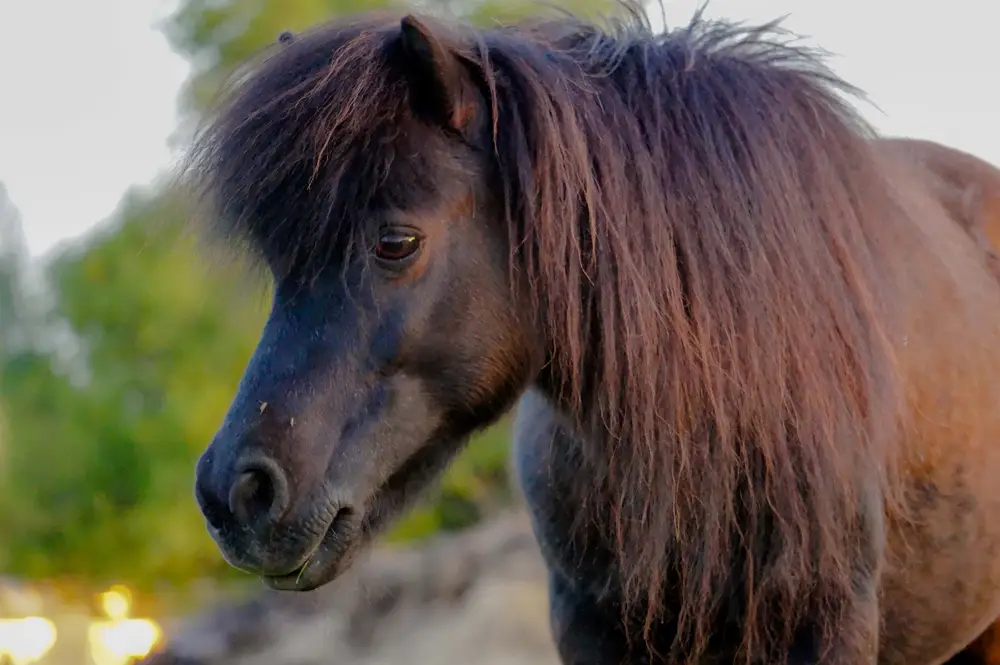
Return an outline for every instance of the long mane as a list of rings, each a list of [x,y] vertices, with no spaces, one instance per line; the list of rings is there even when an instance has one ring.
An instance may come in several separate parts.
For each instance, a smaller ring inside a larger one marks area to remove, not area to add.
[[[512,239],[512,279],[525,280],[553,353],[542,381],[588,437],[579,495],[588,520],[597,519],[614,548],[629,612],[638,611],[648,631],[663,620],[677,623],[675,649],[693,660],[706,646],[724,608],[732,609],[746,658],[788,647],[805,615],[824,618],[815,639],[834,639],[833,625],[854,590],[861,515],[875,507],[903,505],[893,475],[903,398],[893,348],[897,333],[895,265],[886,258],[902,219],[870,149],[871,132],[846,101],[855,92],[826,68],[819,54],[791,43],[776,25],[749,27],[695,17],[688,25],[656,35],[640,10],[604,28],[569,17],[486,30],[451,25],[441,34],[483,85],[493,124],[493,161]],[[398,183],[408,173],[427,172],[404,163],[399,128],[411,121],[395,51],[399,17],[376,16],[331,23],[280,47],[237,90],[193,151],[200,180],[232,227],[250,236],[277,237],[311,252],[337,234],[334,212],[365,205]],[[297,219],[294,232],[277,231],[291,214]]]

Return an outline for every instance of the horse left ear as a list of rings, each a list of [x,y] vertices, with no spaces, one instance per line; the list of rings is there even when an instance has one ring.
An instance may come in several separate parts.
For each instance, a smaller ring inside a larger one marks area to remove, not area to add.
[[[450,129],[464,133],[468,131],[476,110],[477,93],[468,71],[460,61],[458,55],[439,40],[426,24],[412,15],[407,15],[401,21],[401,42],[405,68],[409,83],[411,100],[417,112],[427,118]]]

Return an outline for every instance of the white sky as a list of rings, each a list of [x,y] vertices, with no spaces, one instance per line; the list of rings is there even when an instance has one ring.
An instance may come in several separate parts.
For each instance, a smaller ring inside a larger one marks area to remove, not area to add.
[[[174,3],[163,0],[0,0],[0,178],[21,214],[31,252],[42,253],[65,238],[79,234],[109,215],[131,183],[144,184],[168,166],[171,158],[166,141],[175,126],[178,92],[189,71],[186,62],[173,53],[153,23],[171,11]]]
[[[175,127],[177,93],[188,72],[187,64],[171,52],[155,23],[172,9],[172,0],[0,0],[0,178],[23,217],[30,250],[39,255],[64,240],[81,234],[111,214],[128,186],[147,183],[172,165],[166,141]],[[988,0],[711,0],[707,14],[759,23],[789,13],[785,26],[808,37],[810,42],[838,55],[832,64],[843,77],[865,90],[882,112],[866,105],[864,114],[885,133],[935,139],[1000,164],[1000,76],[995,64],[1000,3]],[[701,0],[664,0],[670,22],[686,20]]]

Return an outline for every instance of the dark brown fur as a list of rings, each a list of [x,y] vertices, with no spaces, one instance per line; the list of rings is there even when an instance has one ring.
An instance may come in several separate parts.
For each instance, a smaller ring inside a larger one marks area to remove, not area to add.
[[[754,29],[700,19],[664,35],[652,34],[639,13],[608,30],[567,18],[482,31],[433,23],[438,37],[478,84],[460,94],[451,119],[460,131],[478,122],[485,133],[493,196],[509,236],[511,281],[545,341],[547,358],[535,381],[582,434],[584,470],[572,492],[581,505],[580,532],[611,540],[625,614],[639,613],[646,638],[662,621],[676,622],[675,658],[697,660],[707,649],[720,614],[739,607],[738,651],[747,661],[788,651],[800,627],[809,623],[822,652],[844,642],[861,573],[878,577],[882,562],[858,572],[872,511],[905,524],[914,518],[899,471],[909,469],[905,434],[913,427],[899,342],[910,333],[909,258],[898,249],[912,222],[873,134],[844,99],[854,91],[825,68],[816,52],[790,44],[774,25]],[[442,138],[427,129],[413,108],[425,103],[393,62],[399,16],[343,20],[283,41],[226,106],[194,152],[196,170],[227,226],[267,256],[276,275],[317,273],[335,255],[348,254],[368,229],[341,223],[360,209],[418,208],[441,191],[442,173],[472,168],[443,158]],[[860,659],[874,648],[871,634],[849,648]]]

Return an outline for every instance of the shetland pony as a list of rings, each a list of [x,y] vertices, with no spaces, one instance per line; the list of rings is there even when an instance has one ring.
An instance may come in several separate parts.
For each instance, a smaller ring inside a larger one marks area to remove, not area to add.
[[[847,101],[856,92],[827,69],[819,55],[787,41],[776,24],[751,28],[697,17],[687,26],[656,35],[639,9],[605,27],[568,17],[483,29],[408,15],[367,15],[335,20],[301,35],[286,35],[235,86],[193,148],[190,166],[223,239],[250,250],[274,276],[274,306],[230,409],[197,468],[196,497],[225,558],[277,589],[310,590],[331,581],[447,464],[468,438],[519,402],[514,464],[549,571],[553,635],[565,665],[644,663],[938,664],[951,657],[988,663],[990,627],[1000,612],[1000,299],[993,242],[998,240],[1000,173],[980,161],[933,144],[879,140]]]

